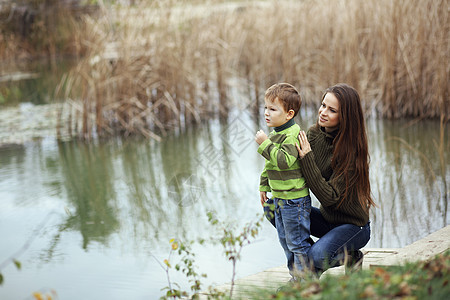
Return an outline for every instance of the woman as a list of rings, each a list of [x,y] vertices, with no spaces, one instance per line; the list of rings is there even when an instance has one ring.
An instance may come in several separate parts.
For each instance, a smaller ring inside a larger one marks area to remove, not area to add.
[[[363,253],[359,250],[367,244],[370,238],[369,208],[376,205],[371,196],[369,177],[369,161],[368,146],[364,119],[359,95],[355,89],[345,84],[338,84],[327,89],[323,95],[317,123],[309,129],[308,133],[301,131],[299,135],[300,147],[296,146],[300,156],[301,170],[308,186],[320,203],[320,209],[313,207],[311,213],[311,235],[319,238],[312,246],[308,254],[314,264],[315,271],[319,275],[328,268],[340,265],[346,260],[348,264],[361,266]],[[346,258],[346,253],[350,254],[350,262]]]

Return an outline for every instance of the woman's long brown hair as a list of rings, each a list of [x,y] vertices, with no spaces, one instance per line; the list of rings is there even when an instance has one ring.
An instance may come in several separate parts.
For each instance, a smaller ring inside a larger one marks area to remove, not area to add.
[[[346,200],[348,196],[356,193],[358,200],[362,207],[368,209],[375,204],[372,198],[369,177],[369,164],[370,158],[368,150],[368,143],[366,134],[364,117],[358,92],[350,86],[345,84],[338,84],[327,89],[322,97],[322,101],[327,93],[333,93],[340,103],[339,114],[339,131],[334,140],[334,149],[332,161],[332,167],[337,177],[344,176],[346,187],[343,196],[340,201],[339,206]]]

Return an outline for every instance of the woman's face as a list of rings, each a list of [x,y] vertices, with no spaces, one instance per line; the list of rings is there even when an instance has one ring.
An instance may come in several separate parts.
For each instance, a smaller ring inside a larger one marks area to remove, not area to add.
[[[333,93],[327,93],[325,96],[319,109],[319,118],[318,122],[319,126],[324,127],[326,132],[331,132],[335,130],[339,127],[339,112],[340,106],[339,101]]]

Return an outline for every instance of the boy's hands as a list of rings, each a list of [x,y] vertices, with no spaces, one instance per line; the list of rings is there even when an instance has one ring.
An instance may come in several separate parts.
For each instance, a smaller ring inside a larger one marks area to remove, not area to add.
[[[268,139],[267,135],[265,134],[263,130],[258,130],[255,136],[255,141],[260,145],[267,139]]]
[[[268,200],[267,196],[267,192],[260,192],[260,196],[261,204],[264,208],[264,203]]]

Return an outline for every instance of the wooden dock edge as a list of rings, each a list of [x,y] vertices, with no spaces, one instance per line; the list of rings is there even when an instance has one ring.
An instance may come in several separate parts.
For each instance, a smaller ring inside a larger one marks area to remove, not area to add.
[[[386,256],[381,260],[370,265],[370,267],[377,265],[385,266],[394,265],[401,265],[407,263],[407,262],[424,261],[431,259],[437,255],[441,254],[450,249],[450,225],[445,227],[411,244],[399,249],[395,254]]]

